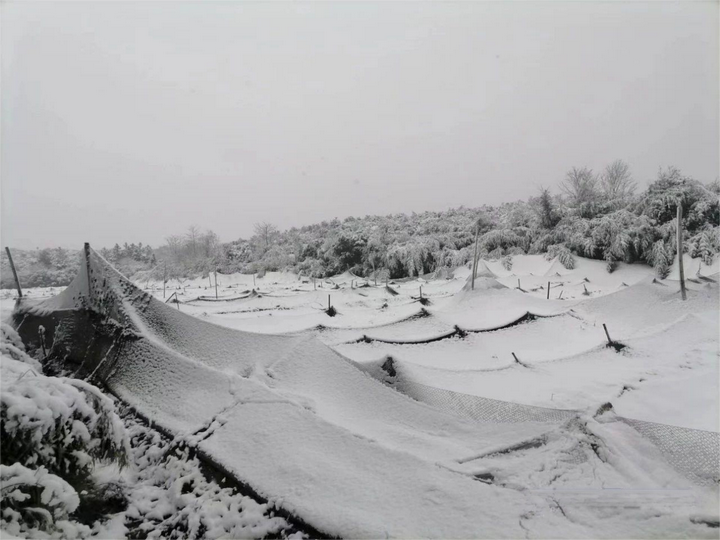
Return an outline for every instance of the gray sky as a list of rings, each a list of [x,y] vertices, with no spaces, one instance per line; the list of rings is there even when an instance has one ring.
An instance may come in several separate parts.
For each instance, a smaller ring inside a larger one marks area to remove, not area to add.
[[[216,231],[224,241],[251,235],[253,222],[269,221],[283,228],[351,215],[382,214],[500,203],[534,196],[538,185],[556,186],[570,166],[588,166],[597,170],[616,158],[626,159],[641,186],[656,175],[659,166],[674,165],[705,183],[719,175],[718,2],[507,2],[472,3],[370,2],[317,3],[61,2],[7,2],[2,5],[1,159],[3,244],[21,248],[61,246],[77,248],[86,240],[98,247],[126,241],[156,244],[194,224]]]

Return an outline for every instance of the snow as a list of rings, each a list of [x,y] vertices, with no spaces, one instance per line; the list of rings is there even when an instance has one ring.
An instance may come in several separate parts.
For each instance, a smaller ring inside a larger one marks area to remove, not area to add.
[[[79,504],[79,497],[73,488],[63,479],[49,473],[46,468],[40,467],[36,470],[29,469],[17,463],[8,466],[0,464],[0,473],[3,489],[8,489],[17,486],[15,490],[11,489],[5,496],[18,502],[30,499],[30,495],[21,491],[20,486],[36,485],[42,488],[40,498],[42,504],[52,509],[52,516],[48,516],[49,519],[62,519],[75,510]]]
[[[162,302],[162,285],[147,283],[147,292],[129,284],[93,252],[89,293],[84,269],[66,291],[43,304],[20,304],[24,313],[37,315],[89,304],[136,335],[107,357],[98,373],[115,394],[179,440],[198,447],[208,458],[271,501],[326,534],[347,537],[516,537],[525,535],[579,537],[713,537],[711,529],[690,516],[707,515],[717,500],[717,488],[697,486],[667,461],[667,455],[620,417],[626,417],[718,432],[718,293],[713,283],[692,284],[684,303],[671,279],[654,284],[650,267],[621,264],[609,275],[603,262],[580,259],[571,271],[539,256],[515,256],[511,271],[494,261],[481,262],[482,275],[470,291],[467,268],[459,268],[452,279],[412,279],[392,284],[398,295],[389,294],[384,285],[351,288],[349,273],[329,280],[339,288],[318,288],[291,275],[269,273],[255,282],[260,294],[239,298],[239,291],[253,289],[253,276],[219,276],[219,294],[226,302],[197,299],[207,295],[208,280],[189,280],[179,285],[180,307]],[[382,382],[420,384],[474,396],[536,406],[577,410],[565,421],[499,423],[475,420],[411,398]],[[611,402],[616,413],[593,418],[592,414],[604,403]],[[626,349],[608,348],[603,324]],[[162,518],[165,508],[151,505],[142,509],[144,515]],[[328,293],[339,315],[325,314]],[[395,375],[381,368],[392,356]],[[429,305],[419,303],[420,285]],[[547,280],[552,282],[551,297],[547,300]]]
[[[194,437],[177,437],[171,441],[138,422],[132,414],[125,412],[123,422],[116,413],[114,402],[95,387],[78,379],[46,377],[33,367],[37,362],[24,353],[14,330],[3,327],[2,343],[17,345],[12,356],[3,353],[0,362],[3,438],[4,459],[8,461],[10,452],[24,461],[0,466],[0,483],[2,487],[2,518],[0,522],[0,535],[4,538],[114,538],[138,537],[138,530],[149,538],[256,538],[268,536],[305,537],[283,518],[275,515],[272,505],[254,499],[204,478],[198,458],[190,455]],[[65,480],[47,469],[77,474],[70,456],[76,465],[90,473],[94,483],[84,481],[82,485],[94,490],[113,490],[129,500],[127,508],[89,526],[79,522],[74,514],[88,490],[79,493]],[[121,449],[129,467],[120,470],[117,465],[99,461],[108,445]],[[20,453],[9,441],[19,442],[22,446]],[[76,449],[85,447],[93,455]],[[131,449],[127,434],[133,440]]]

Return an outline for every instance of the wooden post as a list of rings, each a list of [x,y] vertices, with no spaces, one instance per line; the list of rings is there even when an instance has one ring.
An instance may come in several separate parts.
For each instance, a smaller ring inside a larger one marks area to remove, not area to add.
[[[420,297],[421,301],[423,299],[422,290],[422,286],[421,284],[419,288]]]
[[[549,299],[550,293],[550,289],[551,285],[550,280],[547,285],[547,298],[545,299]]]
[[[328,294],[328,311],[331,307],[331,296],[332,295]]]
[[[164,261],[164,265],[163,282],[163,298],[167,297],[166,296],[166,290],[167,272],[167,268],[166,261]]]
[[[15,267],[13,261],[9,247],[6,247],[6,252],[16,285],[18,293],[18,298],[22,298],[22,292],[20,284]]]
[[[518,359],[514,352],[511,353],[516,363],[521,364],[522,364]]]
[[[88,290],[88,299],[91,300],[92,298],[91,284],[90,269],[90,244],[86,241],[84,244],[84,253],[86,265],[87,280]]]
[[[479,223],[476,227],[476,232],[474,246],[474,252],[472,270],[471,285],[471,289],[474,290],[474,286],[476,274],[477,266],[478,239],[479,237]]]
[[[253,289],[257,288],[256,287],[256,283],[255,278],[256,274],[254,272],[253,277]]]
[[[44,328],[41,324],[38,329],[38,331],[39,337],[44,359],[47,359],[47,354],[45,344],[45,330]]]
[[[215,279],[215,292],[216,300],[218,297],[218,289],[217,276],[217,272],[216,269],[214,273]]]
[[[603,327],[606,334],[607,340],[608,340],[608,344],[612,346],[613,342],[610,337],[609,334],[608,330],[605,323],[603,323]]]
[[[518,284],[517,288],[520,289],[521,289],[521,285],[519,277],[518,280]]]
[[[682,300],[686,300],[687,297],[686,292],[683,261],[683,251],[682,228],[682,205],[680,201],[678,201],[677,212],[677,244],[678,262],[680,285]]]

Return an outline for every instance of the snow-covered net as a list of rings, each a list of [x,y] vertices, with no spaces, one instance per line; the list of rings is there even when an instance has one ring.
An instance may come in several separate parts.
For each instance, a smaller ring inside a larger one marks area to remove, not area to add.
[[[402,378],[394,385],[399,391],[417,400],[442,409],[454,412],[478,421],[504,423],[537,422],[560,423],[571,418],[580,412],[575,410],[565,410],[531,406],[466,394],[429,386]]]
[[[302,387],[317,382],[317,377],[304,377],[304,372],[321,373],[328,378],[319,382],[320,395],[328,392],[330,378],[327,373],[336,371],[352,382],[354,392],[365,382],[353,369],[346,373],[339,366],[339,357],[328,348],[304,336],[278,336],[238,332],[194,318],[154,298],[125,279],[94,251],[88,249],[88,259],[71,285],[59,295],[35,305],[24,303],[17,308],[14,317],[23,341],[34,341],[38,347],[39,325],[46,329],[43,334],[49,357],[65,359],[65,368],[72,367],[77,375],[103,382],[122,399],[138,409],[152,412],[153,421],[173,432],[194,432],[200,430],[219,414],[236,406],[239,396],[267,400],[275,397],[267,389],[248,380],[249,375],[280,364],[284,358],[294,361],[281,363],[284,369],[296,368],[284,383],[291,386],[302,380]],[[581,411],[544,408],[479,397],[432,387],[400,377],[394,383],[398,390],[416,400],[442,410],[484,423],[562,423],[576,416]],[[639,432],[656,444],[671,464],[697,482],[718,482],[718,434],[632,421]],[[423,416],[413,408],[413,421]],[[382,396],[390,404],[392,396]]]
[[[618,417],[622,421],[631,426],[645,437],[652,441],[662,453],[669,463],[695,483],[702,485],[717,485],[720,481],[720,433],[686,428],[626,418]]]
[[[720,433],[693,429],[626,418],[617,416],[618,420],[625,422],[651,441],[658,448],[669,463],[693,482],[700,485],[717,485],[720,481]],[[520,404],[461,393],[445,389],[428,386],[402,377],[393,384],[397,390],[416,400],[438,408],[456,413],[480,422],[513,423],[525,422],[562,423],[582,412],[578,410],[554,409]]]

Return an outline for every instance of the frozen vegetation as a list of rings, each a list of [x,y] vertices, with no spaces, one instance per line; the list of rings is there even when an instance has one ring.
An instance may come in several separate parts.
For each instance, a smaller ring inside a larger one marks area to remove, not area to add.
[[[618,160],[598,174],[583,168],[570,170],[553,194],[545,188],[527,200],[497,206],[382,216],[351,217],[280,231],[270,223],[257,223],[253,237],[224,243],[212,232],[193,227],[185,234],[168,237],[165,245],[154,249],[139,242],[100,250],[104,257],[123,273],[140,281],[164,278],[189,278],[218,269],[221,273],[288,271],[312,277],[327,277],[351,270],[355,275],[397,279],[460,267],[472,259],[476,231],[480,256],[509,264],[509,257],[519,254],[546,254],[551,258],[559,255],[566,266],[577,256],[604,261],[611,272],[619,262],[643,262],[654,267],[658,276],[665,277],[675,256],[674,223],[677,200],[682,201],[686,253],[707,264],[720,250],[718,195],[720,187],[717,182],[705,185],[673,168],[663,169],[640,194],[626,164]],[[27,252],[19,251],[14,256],[22,284],[27,287],[67,286],[77,272],[77,253],[58,248]],[[13,288],[13,281],[3,253],[2,288]]]
[[[272,506],[239,493],[232,487],[223,487],[203,471],[191,440],[168,438],[139,420],[127,407],[116,407],[116,402],[92,385],[77,379],[43,376],[36,360],[27,355],[16,333],[8,325],[2,324],[2,462],[0,469],[2,521],[2,537],[33,538],[271,538],[303,537],[302,533],[284,519],[275,515]]]

